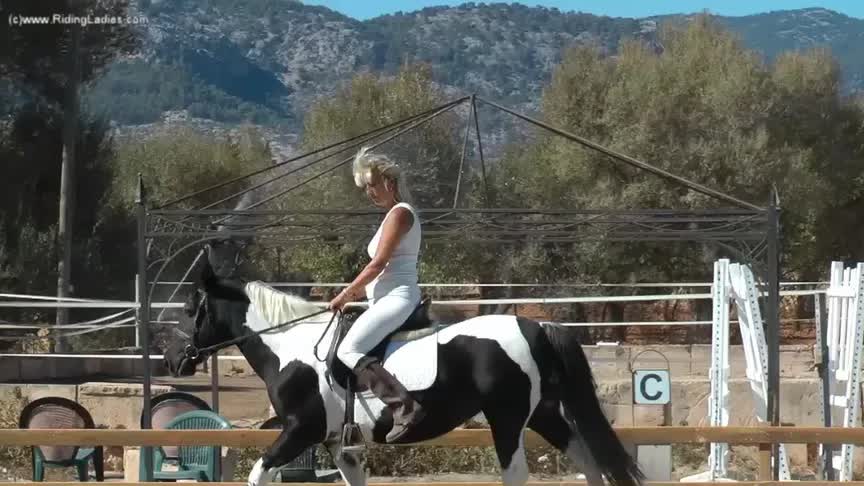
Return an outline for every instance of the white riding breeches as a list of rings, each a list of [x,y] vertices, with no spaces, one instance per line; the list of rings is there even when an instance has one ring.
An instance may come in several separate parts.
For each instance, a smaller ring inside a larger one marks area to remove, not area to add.
[[[418,285],[401,285],[394,288],[379,298],[370,301],[370,306],[353,324],[345,336],[337,351],[337,357],[352,370],[360,360],[389,334],[393,332],[403,324],[416,308],[422,296]]]

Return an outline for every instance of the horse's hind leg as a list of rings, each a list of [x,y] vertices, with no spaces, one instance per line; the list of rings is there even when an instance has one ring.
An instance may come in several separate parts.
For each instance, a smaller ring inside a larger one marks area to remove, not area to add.
[[[528,423],[529,427],[540,435],[554,447],[565,454],[584,475],[589,486],[604,486],[603,477],[590,452],[576,431],[575,425],[568,421],[562,414],[560,402],[544,401],[538,406]]]

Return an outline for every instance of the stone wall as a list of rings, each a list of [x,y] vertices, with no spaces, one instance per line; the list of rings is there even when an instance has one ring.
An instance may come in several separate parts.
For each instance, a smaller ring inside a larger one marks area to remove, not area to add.
[[[0,383],[25,383],[55,380],[69,378],[105,377],[118,378],[143,375],[143,360],[137,357],[123,358],[99,358],[83,356],[38,356],[26,357],[18,355],[14,356],[8,356],[0,355]],[[166,374],[166,368],[161,360],[151,360],[150,365],[152,375],[162,375]]]

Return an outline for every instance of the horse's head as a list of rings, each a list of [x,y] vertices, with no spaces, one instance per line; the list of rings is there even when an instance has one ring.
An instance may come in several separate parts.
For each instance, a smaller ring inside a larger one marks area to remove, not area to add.
[[[205,246],[207,261],[212,271],[216,276],[226,278],[233,278],[241,273],[241,268],[244,263],[244,253],[248,245],[247,241],[234,238],[212,240]]]
[[[185,333],[192,338],[178,339],[171,342],[164,354],[164,362],[173,376],[188,376],[194,374],[196,365],[206,359],[206,353],[199,353],[198,350],[223,343],[234,337],[238,326],[242,324],[248,300],[243,289],[243,282],[237,279],[218,277],[208,259],[206,259],[194,291],[188,296],[184,306],[184,313],[192,320],[185,323]]]

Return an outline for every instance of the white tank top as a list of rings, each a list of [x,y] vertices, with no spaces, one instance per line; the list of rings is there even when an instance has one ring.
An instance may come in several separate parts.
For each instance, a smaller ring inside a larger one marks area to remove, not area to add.
[[[413,222],[408,232],[404,234],[383,271],[371,282],[365,288],[368,299],[377,299],[396,287],[404,285],[416,286],[418,282],[417,265],[421,239],[421,226],[419,217],[412,206],[404,202],[400,202],[390,209],[367,246],[367,251],[370,257],[374,259],[381,236],[384,224],[393,210],[398,207],[403,207],[409,210],[413,216]]]

